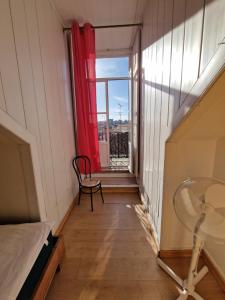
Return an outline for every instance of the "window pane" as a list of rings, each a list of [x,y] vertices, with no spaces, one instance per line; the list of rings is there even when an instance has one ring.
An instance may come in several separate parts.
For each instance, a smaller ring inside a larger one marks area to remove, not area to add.
[[[98,121],[98,137],[99,141],[107,141],[107,118],[106,114],[99,114],[97,115]]]
[[[128,77],[129,73],[129,58],[127,57],[119,57],[115,58],[102,58],[96,59],[96,76],[97,78],[116,77]]]
[[[127,132],[128,130],[128,121],[129,117],[128,115],[129,111],[128,106],[128,80],[117,80],[115,81],[109,81],[108,89],[109,93],[109,127],[110,131],[120,131]]]
[[[97,112],[106,112],[106,94],[105,83],[103,82],[97,82],[96,87],[97,103]]]

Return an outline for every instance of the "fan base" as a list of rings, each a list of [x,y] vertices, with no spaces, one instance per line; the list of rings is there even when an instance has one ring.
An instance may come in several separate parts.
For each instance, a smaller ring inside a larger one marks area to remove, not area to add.
[[[205,300],[196,292],[195,291],[195,287],[199,281],[201,281],[204,276],[208,273],[208,269],[205,265],[193,278],[193,280],[183,280],[176,274],[175,274],[173,270],[159,258],[157,258],[157,262],[160,267],[174,280],[179,284],[179,286],[183,289],[180,295],[177,299],[178,300],[184,300],[188,299],[188,296],[192,296],[194,299],[199,300]]]

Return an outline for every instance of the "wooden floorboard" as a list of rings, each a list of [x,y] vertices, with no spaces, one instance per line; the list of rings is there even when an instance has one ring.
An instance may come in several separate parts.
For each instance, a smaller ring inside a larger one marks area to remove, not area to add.
[[[61,272],[57,273],[48,294],[47,299],[52,300],[66,299],[67,300],[138,300],[172,300],[176,299],[179,293],[179,287],[157,266],[155,258],[156,253],[154,240],[148,228],[142,206],[139,201],[138,195],[134,193],[123,194],[105,194],[105,204],[102,204],[99,195],[95,195],[94,202],[94,212],[90,212],[90,202],[88,198],[84,196],[81,200],[80,206],[75,206],[63,230],[66,250],[66,254],[62,266]],[[222,291],[211,274],[209,274],[198,284],[198,289],[202,296],[207,300],[220,300],[225,299]],[[185,258],[178,258],[174,259],[168,258],[167,261],[183,278],[187,273],[189,259]]]

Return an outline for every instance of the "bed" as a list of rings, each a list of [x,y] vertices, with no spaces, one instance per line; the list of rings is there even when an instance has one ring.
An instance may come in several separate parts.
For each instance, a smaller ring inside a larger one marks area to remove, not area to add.
[[[9,300],[24,300],[32,299],[39,300],[44,299],[54,275],[62,259],[64,252],[63,242],[61,237],[53,237],[51,233],[52,223],[42,222],[31,223],[12,225],[0,225],[0,299]]]

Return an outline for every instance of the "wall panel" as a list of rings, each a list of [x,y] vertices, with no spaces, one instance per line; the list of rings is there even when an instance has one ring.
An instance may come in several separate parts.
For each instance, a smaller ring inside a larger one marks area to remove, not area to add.
[[[37,111],[35,99],[34,88],[34,80],[33,76],[29,45],[27,27],[26,21],[26,17],[23,0],[10,0],[10,4],[12,20],[15,42],[16,55],[17,57],[19,74],[20,82],[21,86],[25,117],[27,129],[37,138],[39,144],[39,127],[37,115]]]
[[[25,121],[23,102],[22,96],[21,85],[18,68],[18,64],[16,51],[15,47],[14,38],[13,26],[11,16],[10,4],[9,0],[2,0],[0,3],[0,63],[0,67],[2,83],[5,97],[6,105],[7,112],[19,123],[23,126],[26,126]]]
[[[40,140],[40,150],[42,169],[41,167],[42,175],[42,184],[44,189],[45,197],[49,199],[48,204],[53,201],[53,205],[47,210],[48,214],[48,217],[56,216],[55,209],[55,195],[53,177],[53,173],[51,151],[51,147],[49,133],[48,116],[46,107],[45,96],[45,89],[44,85],[42,67],[42,63],[39,40],[38,24],[36,16],[35,0],[24,0],[26,16],[28,31],[28,37],[30,48],[31,61],[34,81],[34,86],[37,109],[37,113],[39,122]]]
[[[186,14],[185,26],[185,30],[183,59],[182,70],[182,81],[181,86],[180,105],[182,104],[186,96],[190,91],[194,84],[198,79],[200,60],[200,54],[202,39],[203,15],[204,11],[203,7],[204,1],[202,0],[187,0],[186,3],[185,16]]]
[[[46,103],[45,84],[44,80],[43,67],[40,44],[40,38],[35,0],[24,0],[27,23],[28,31],[28,37],[30,48],[31,61],[33,73],[34,81],[34,86],[38,118],[39,122],[40,142],[40,154],[39,152],[40,159],[42,179],[42,184],[44,192],[45,198],[49,200],[46,203],[46,207],[47,215],[48,219],[53,220],[58,219],[58,213],[56,199],[56,193],[54,179],[53,160],[51,148],[51,143],[49,131],[49,126],[48,113]]]
[[[215,58],[216,51],[207,49],[210,41],[206,38],[210,28],[209,22],[212,25],[217,36],[215,40],[221,40],[223,29],[220,28],[222,20],[216,22],[214,17],[210,20],[210,11],[217,11],[217,15],[223,16],[225,12],[225,8],[219,0],[215,1],[191,0],[178,0],[160,1],[150,0],[145,10],[144,17],[142,35],[142,90],[141,101],[142,113],[141,132],[143,132],[141,137],[140,150],[144,163],[141,167],[141,191],[147,208],[158,236],[158,241],[160,241],[162,215],[164,171],[165,151],[165,147],[166,141],[182,118],[189,111],[191,106],[198,98],[202,92],[206,90],[209,84],[215,77],[211,77],[210,81],[203,79],[208,78],[209,73],[215,74],[225,63],[225,57],[220,52],[220,56]],[[215,60],[209,64],[208,60],[210,55],[214,55]],[[207,63],[207,69],[203,69]]]
[[[54,180],[58,213],[61,219],[64,214],[66,208],[65,203],[68,203],[68,195],[71,197],[72,187],[68,192],[67,179],[67,173],[68,169],[65,164],[64,149],[67,146],[64,142],[64,134],[68,135],[63,130],[63,124],[61,104],[60,83],[58,77],[58,67],[57,63],[58,57],[58,48],[60,45],[57,35],[61,35],[61,42],[63,41],[62,36],[63,36],[62,27],[58,22],[49,2],[41,0],[37,4],[37,11],[39,23],[39,30],[42,53],[43,71],[45,83],[46,101],[48,116],[50,135],[54,174]],[[70,158],[66,158],[68,166],[71,163]],[[63,119],[67,116],[63,115]]]
[[[213,1],[209,0],[206,0],[204,18],[204,25],[202,47],[202,51],[200,69],[200,73],[202,73],[216,52],[219,48],[219,43],[225,40],[225,0],[217,0]]]
[[[15,119],[18,125],[23,127],[31,135],[40,166],[41,182],[40,187],[43,191],[45,203],[42,209],[47,211],[41,212],[42,217],[47,214],[47,219],[55,222],[55,229],[63,218],[77,191],[77,186],[72,173],[71,160],[75,153],[74,144],[73,117],[70,90],[70,82],[68,70],[68,60],[62,28],[62,24],[48,0],[2,0],[0,6],[0,109],[5,111]],[[33,191],[29,191],[30,196]]]
[[[184,42],[185,25],[184,24],[185,18],[185,14],[186,0],[174,0],[173,7],[173,19],[172,42],[172,48],[171,63],[170,84],[170,88],[169,86],[170,91],[169,110],[170,115],[169,116],[169,124],[179,108],[180,98],[181,87],[182,73]]]
[[[153,209],[155,227],[157,227],[158,221],[158,216],[159,194],[159,174],[158,170],[160,157],[159,158],[160,150],[160,139],[161,127],[160,129],[161,121],[162,97],[162,90],[161,90],[163,74],[163,46],[164,40],[163,42],[164,24],[164,11],[165,1],[161,0],[158,3],[157,19],[156,30],[157,34],[156,51],[156,66],[155,70],[156,74],[155,79],[155,99],[154,120],[154,124],[151,125],[154,126],[153,149],[153,159],[152,166],[153,164],[152,191],[152,195],[151,199],[154,199],[154,211]]]

